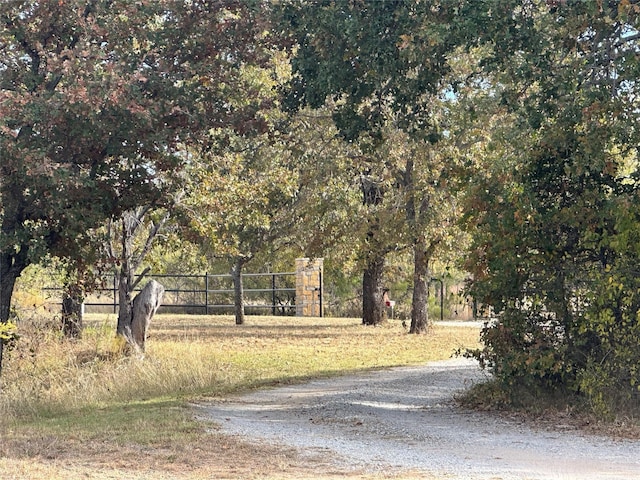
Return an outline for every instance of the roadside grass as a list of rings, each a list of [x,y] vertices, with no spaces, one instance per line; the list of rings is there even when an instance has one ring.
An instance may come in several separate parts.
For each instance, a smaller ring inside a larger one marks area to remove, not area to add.
[[[298,464],[294,454],[265,446],[254,447],[216,433],[215,427],[194,419],[189,403],[263,387],[302,381],[306,379],[395,366],[417,364],[449,358],[455,350],[478,347],[479,328],[472,326],[434,326],[428,335],[408,335],[399,322],[391,321],[380,327],[363,327],[358,319],[279,317],[247,317],[246,325],[236,326],[231,316],[160,315],[153,318],[145,358],[122,356],[114,339],[114,316],[89,314],[82,340],[64,340],[47,325],[35,319],[20,325],[21,335],[17,348],[7,355],[0,384],[0,478],[56,478],[54,471],[32,461],[33,469],[27,467],[31,458],[65,465],[59,478],[75,478],[72,468],[81,460],[90,465],[76,473],[80,479],[103,468],[113,469],[114,458],[125,458],[143,450],[145,458],[119,464],[130,478],[156,478],[196,478],[214,471],[216,478],[237,478],[268,470],[276,478],[284,478],[284,472],[297,472],[290,478],[301,477],[314,462]],[[22,476],[10,476],[18,464],[30,471]],[[230,451],[236,454],[221,463],[220,456]],[[168,472],[165,477],[159,476],[159,471]]]

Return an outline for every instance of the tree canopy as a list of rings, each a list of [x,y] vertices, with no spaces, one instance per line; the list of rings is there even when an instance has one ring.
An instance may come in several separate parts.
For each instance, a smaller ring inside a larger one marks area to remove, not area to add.
[[[0,119],[0,322],[6,322],[15,281],[26,266],[41,259],[46,252],[82,260],[75,252],[87,252],[78,246],[87,243],[86,231],[138,206],[162,202],[185,161],[181,153],[185,145],[202,142],[210,128],[230,125],[242,131],[260,128],[260,120],[254,116],[259,107],[250,101],[234,109],[224,100],[235,88],[239,64],[263,61],[262,52],[270,41],[261,23],[267,18],[260,11],[266,4],[230,1],[215,2],[170,0],[149,2],[64,0],[57,2],[15,0],[0,4]]]
[[[334,112],[335,123],[346,139],[353,139],[365,131],[375,131],[384,127],[391,113],[402,128],[428,134],[432,123],[432,111],[429,95],[438,94],[441,86],[441,77],[448,71],[447,58],[454,41],[449,27],[455,11],[454,5],[399,1],[365,2],[347,0],[335,1],[310,2],[301,1],[285,2],[281,16],[290,26],[289,30],[298,48],[292,60],[293,76],[287,95],[287,105],[292,108],[308,105],[314,108],[324,105],[328,97],[337,103]]]
[[[261,42],[266,42],[260,16],[252,4],[245,2],[114,2],[69,0],[58,2],[17,1],[5,2],[0,6],[2,54],[0,74],[0,182],[2,235],[0,239],[3,319],[7,317],[10,282],[30,262],[38,260],[48,249],[70,256],[88,228],[146,202],[161,202],[166,189],[171,188],[172,175],[181,169],[183,144],[200,141],[210,127],[232,125],[245,130],[260,123],[253,117],[257,107],[250,102],[233,110],[225,103],[226,91],[234,88],[238,65],[250,61],[260,61]]]
[[[638,6],[631,2],[549,2],[543,3],[495,2],[497,16],[479,39],[490,47],[484,66],[492,71],[495,93],[512,123],[496,131],[487,150],[482,179],[470,196],[475,236],[468,267],[474,274],[472,293],[500,316],[500,322],[484,330],[485,349],[478,356],[490,365],[515,396],[519,388],[557,390],[585,395],[601,410],[633,400],[639,380],[635,366],[639,360],[632,345],[638,342],[637,259],[635,233],[638,227],[636,211],[637,198],[638,98]]]
[[[590,1],[548,0],[498,0],[447,2],[334,0],[238,1],[13,0],[0,3],[0,344],[0,352],[8,333],[9,304],[16,279],[27,266],[51,255],[66,257],[77,269],[97,262],[96,229],[137,209],[166,208],[175,190],[187,189],[189,237],[209,246],[216,256],[232,258],[237,271],[267,243],[295,245],[316,256],[333,246],[351,266],[359,260],[363,271],[363,319],[380,321],[385,256],[410,249],[414,257],[412,332],[424,331],[431,267],[439,247],[457,244],[470,277],[469,291],[496,320],[483,331],[484,347],[472,354],[490,367],[513,400],[523,389],[569,393],[586,398],[601,411],[636,402],[640,373],[636,344],[640,341],[638,167],[638,74],[640,70],[640,4],[634,0]],[[461,213],[472,246],[464,253],[455,220]]]

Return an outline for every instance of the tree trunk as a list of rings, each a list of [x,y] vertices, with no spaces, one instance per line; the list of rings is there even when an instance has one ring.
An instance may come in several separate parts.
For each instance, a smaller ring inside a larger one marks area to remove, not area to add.
[[[8,269],[3,269],[0,272],[0,323],[7,323],[10,316],[10,306],[15,283],[19,275]]]
[[[383,322],[385,318],[383,276],[385,257],[382,255],[377,255],[370,257],[363,275],[363,325],[377,325]]]
[[[62,304],[62,328],[64,336],[68,338],[80,338],[82,330],[83,320],[83,302],[82,295],[67,290],[63,295]]]
[[[366,252],[367,262],[363,275],[363,325],[377,325],[383,322],[385,318],[383,278],[383,273],[385,261],[385,255],[378,252],[379,241],[380,221],[373,207],[381,204],[384,197],[384,191],[378,178],[372,174],[371,168],[361,174],[361,188],[363,196],[363,204],[373,209],[367,219],[368,226],[367,237],[367,244],[370,249]]]
[[[137,285],[147,272],[149,267],[136,277],[135,272],[151,247],[152,243],[158,232],[168,217],[157,223],[152,223],[143,248],[136,252],[134,244],[137,232],[144,223],[144,217],[150,211],[151,207],[147,206],[124,212],[119,220],[121,229],[119,241],[121,250],[116,256],[116,249],[111,242],[117,235],[111,236],[111,228],[115,221],[109,224],[110,240],[107,246],[112,259],[120,261],[120,268],[116,272],[116,280],[118,287],[118,302],[119,306],[117,327],[116,331],[117,335],[123,337],[132,348],[138,352],[144,352],[144,347],[146,336],[146,331],[151,318],[160,304],[165,289],[157,282],[151,280],[139,294],[132,300],[133,293]]]
[[[119,314],[117,335],[122,337],[133,350],[138,353],[144,353],[147,335],[148,327],[153,316],[161,304],[165,289],[160,283],[151,279],[132,301],[119,305]],[[127,318],[122,312],[130,312]]]
[[[415,241],[414,250],[414,258],[413,291],[411,321],[410,333],[418,334],[427,332],[429,327],[428,309],[429,297],[429,285],[431,278],[429,263],[430,257],[423,238]]]
[[[133,303],[132,299],[133,285],[133,280],[131,272],[123,266],[120,272],[116,274],[116,282],[118,286],[118,316],[116,334],[126,336],[124,337],[130,336],[130,329],[133,312]]]
[[[27,249],[22,248],[15,254],[7,254],[0,251],[0,323],[7,324],[10,318],[10,309],[12,297],[15,285],[17,279],[28,265],[27,254]],[[0,376],[2,371],[4,348],[5,342],[0,338]]]
[[[132,315],[130,330],[131,334],[130,343],[140,352],[144,352],[147,336],[148,328],[152,318],[161,304],[165,289],[160,283],[151,279],[133,300]]]
[[[133,304],[132,297],[135,284],[134,280],[133,247],[134,236],[139,224],[137,217],[134,212],[129,211],[122,214],[121,219],[121,253],[120,259],[121,263],[119,271],[116,274],[116,279],[118,286],[118,300],[119,306],[117,327],[116,331],[118,335],[122,335],[126,338],[130,338],[132,334],[130,330],[133,312]]]
[[[231,268],[231,273],[234,286],[234,299],[235,319],[236,325],[243,325],[245,320],[244,301],[244,293],[242,279],[242,271],[244,264],[244,260],[240,258],[237,258]]]

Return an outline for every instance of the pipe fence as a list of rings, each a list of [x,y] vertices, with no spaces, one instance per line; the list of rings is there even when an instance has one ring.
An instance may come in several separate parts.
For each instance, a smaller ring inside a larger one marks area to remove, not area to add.
[[[147,278],[156,280],[164,286],[165,292],[159,312],[170,313],[232,314],[234,310],[234,290],[232,277],[228,274],[147,274]],[[296,315],[296,272],[283,272],[281,273],[250,273],[242,275],[245,304],[245,313],[250,314]],[[114,275],[108,275],[104,286],[97,289],[85,298],[84,306],[87,313],[109,311],[118,312],[118,287]],[[142,289],[146,282],[142,281],[136,292]]]

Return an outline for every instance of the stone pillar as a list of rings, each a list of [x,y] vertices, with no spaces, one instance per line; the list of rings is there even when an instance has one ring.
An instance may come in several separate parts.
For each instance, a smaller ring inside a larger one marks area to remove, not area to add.
[[[322,316],[322,288],[323,258],[308,259],[310,258],[297,258],[296,263],[296,316]]]

